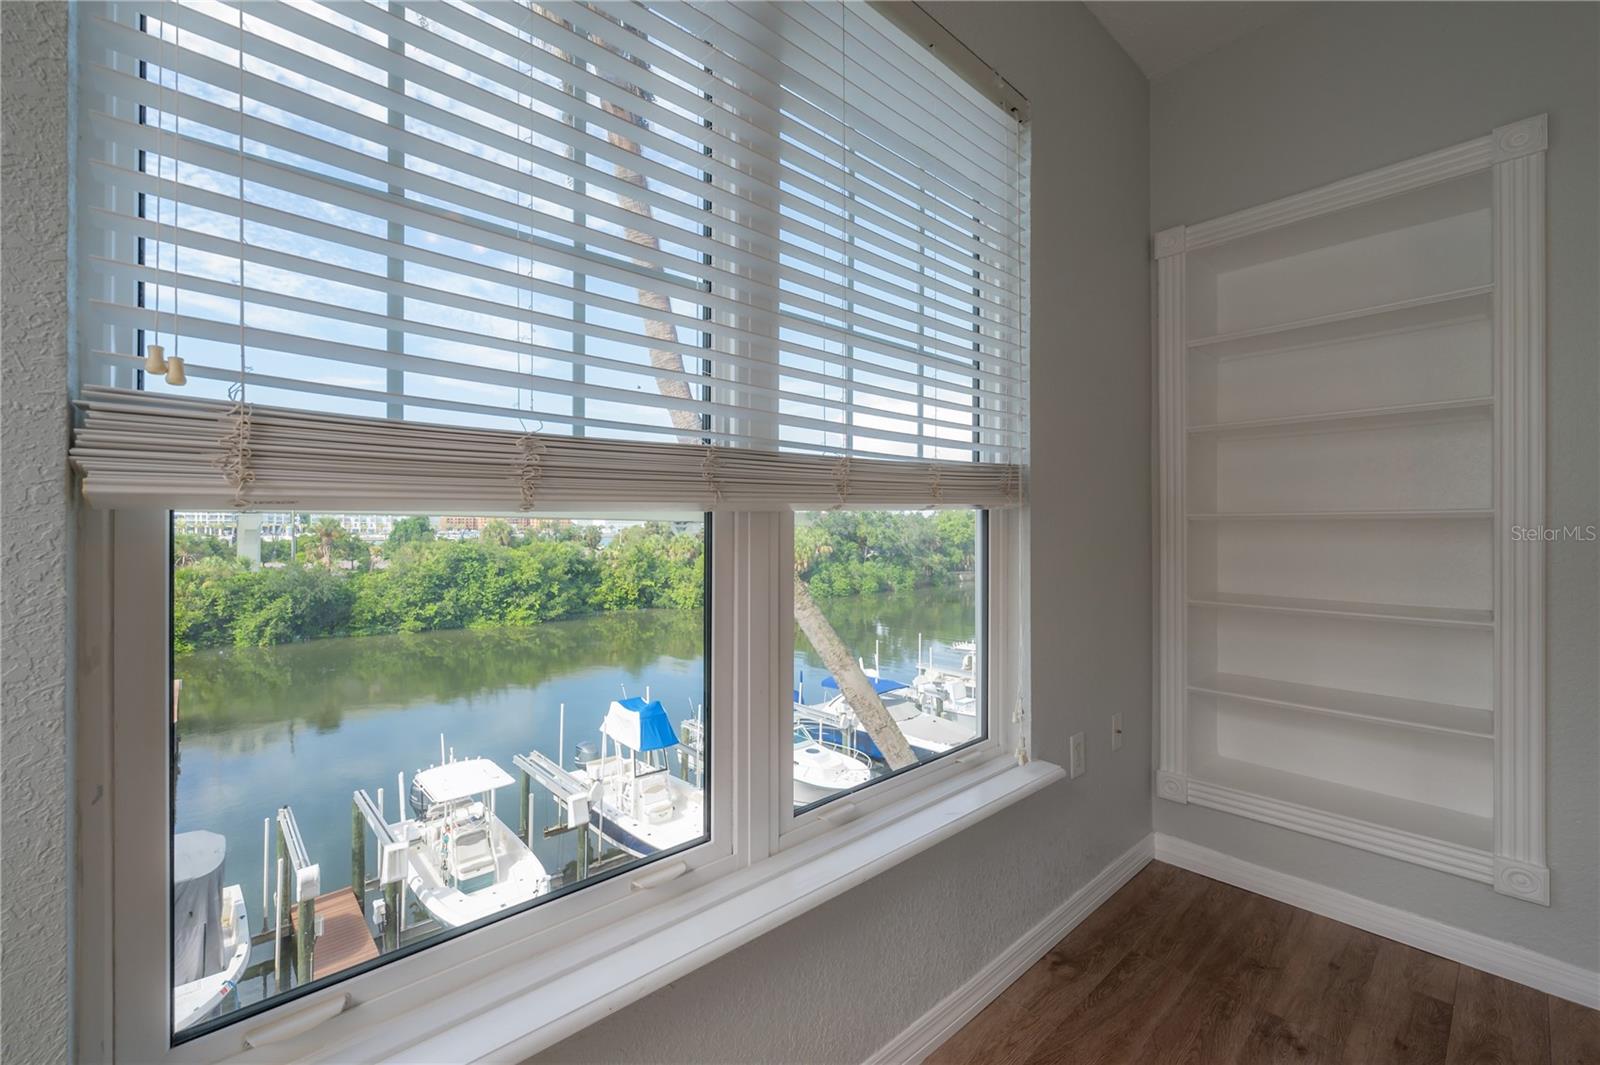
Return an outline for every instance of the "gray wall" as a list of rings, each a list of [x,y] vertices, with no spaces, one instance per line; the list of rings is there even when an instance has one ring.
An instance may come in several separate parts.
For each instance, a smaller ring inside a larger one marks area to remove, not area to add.
[[[1068,735],[1087,732],[1088,772],[1076,781],[1061,783],[709,965],[543,1054],[540,1062],[858,1062],[926,1011],[1149,831],[1150,464],[1147,209],[1147,82],[1080,4],[930,3],[932,14],[1028,95],[1032,108],[1032,283],[1034,735],[1038,757],[1066,764]],[[1126,746],[1111,754],[1109,716],[1120,709],[1126,716]]]
[[[0,4],[0,125],[0,181],[4,187],[4,210],[0,225],[0,326],[3,384],[0,388],[0,573],[3,577],[0,688],[0,926],[5,931],[0,967],[0,1042],[6,1061],[60,1061],[68,1055],[69,853],[67,718],[70,692],[71,618],[70,573],[73,515],[65,453],[68,429],[67,200],[67,5],[48,3]]]
[[[1549,112],[1548,521],[1550,525],[1597,522],[1597,285],[1597,152],[1600,7],[1590,3],[1349,4],[1324,5],[1308,16],[1261,30],[1156,81],[1151,88],[1151,229],[1193,223],[1485,134],[1494,127],[1539,112]],[[1498,896],[1485,886],[1210,810],[1156,802],[1156,829],[1267,866],[1514,943],[1593,969],[1600,968],[1600,776],[1600,695],[1597,691],[1597,544],[1556,542],[1548,548],[1549,856],[1552,904],[1548,909]]]

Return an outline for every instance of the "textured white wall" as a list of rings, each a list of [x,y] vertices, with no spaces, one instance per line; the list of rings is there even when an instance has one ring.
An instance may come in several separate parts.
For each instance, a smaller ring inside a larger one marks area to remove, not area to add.
[[[1080,4],[934,2],[924,6],[1029,97],[1032,109],[1033,164],[1032,327],[1034,733],[1038,757],[1065,764],[1070,733],[1087,732],[1089,771],[1076,781],[1063,782],[690,975],[543,1054],[539,1062],[858,1062],[939,1001],[1150,829],[1150,407],[1147,220],[1147,81]],[[1121,752],[1110,752],[1110,715],[1125,713],[1128,739]]]
[[[0,178],[5,202],[0,224],[0,373],[0,597],[0,819],[0,1051],[7,1062],[51,1062],[68,1056],[69,844],[67,805],[67,755],[71,605],[69,585],[73,514],[66,456],[68,426],[67,201],[68,177],[67,4],[22,2],[0,4]]]
[[[1597,372],[1597,245],[1600,6],[1593,3],[1322,4],[1312,15],[1256,32],[1153,82],[1151,93],[1151,229],[1192,223],[1482,135],[1498,125],[1544,111],[1550,114],[1548,288],[1549,524],[1594,524],[1600,511],[1597,428],[1600,376]],[[1548,909],[1496,895],[1488,887],[1219,812],[1156,802],[1156,828],[1242,858],[1517,944],[1593,969],[1600,968],[1600,689],[1597,679],[1600,551],[1596,544],[1566,542],[1548,546],[1547,622],[1549,853],[1552,904]]]

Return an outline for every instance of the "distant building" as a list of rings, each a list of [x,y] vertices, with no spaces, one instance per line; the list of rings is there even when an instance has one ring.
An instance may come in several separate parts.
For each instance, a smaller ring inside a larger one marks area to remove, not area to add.
[[[174,532],[184,535],[217,537],[231,543],[236,537],[237,513],[231,512],[175,512],[173,516]]]
[[[468,533],[480,533],[489,522],[498,520],[504,521],[520,533],[531,534],[570,526],[573,520],[564,518],[542,518],[522,516],[496,517],[451,515],[432,518],[435,529],[442,535]]]

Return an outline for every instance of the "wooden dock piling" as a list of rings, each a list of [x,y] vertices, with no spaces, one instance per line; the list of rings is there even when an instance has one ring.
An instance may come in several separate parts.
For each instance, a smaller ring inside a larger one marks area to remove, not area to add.
[[[352,870],[351,885],[356,897],[357,906],[364,919],[366,915],[366,846],[363,828],[364,818],[359,806],[353,802],[352,807]]]

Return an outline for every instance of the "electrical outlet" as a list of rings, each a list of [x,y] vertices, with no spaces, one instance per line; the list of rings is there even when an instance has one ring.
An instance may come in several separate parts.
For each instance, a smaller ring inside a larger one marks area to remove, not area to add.
[[[1084,734],[1080,732],[1072,735],[1070,739],[1069,760],[1069,778],[1075,778],[1083,774],[1085,770],[1085,739]]]
[[[1113,751],[1120,750],[1123,744],[1123,718],[1121,713],[1117,713],[1112,716],[1111,723],[1112,730],[1111,747]]]

